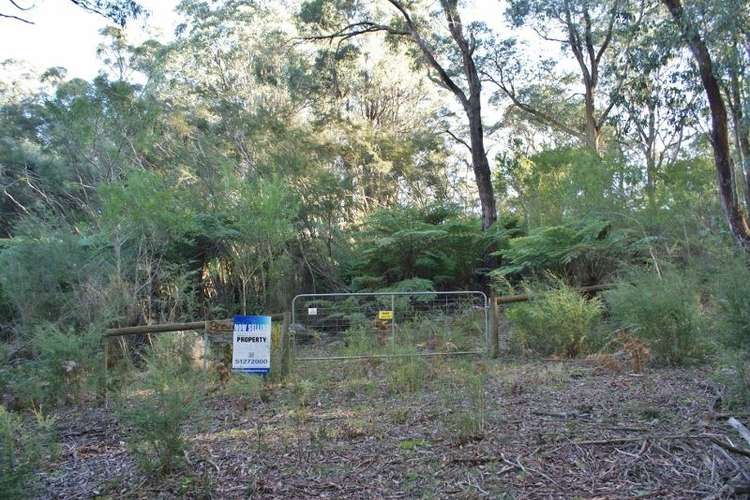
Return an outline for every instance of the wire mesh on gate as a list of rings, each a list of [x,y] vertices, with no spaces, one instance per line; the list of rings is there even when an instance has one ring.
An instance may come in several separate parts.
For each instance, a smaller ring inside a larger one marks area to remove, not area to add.
[[[305,294],[297,295],[292,302],[292,323],[290,331],[293,336],[295,360],[310,360],[343,359],[413,355],[480,354],[486,352],[489,325],[487,296],[481,291],[450,291],[446,292],[388,292]]]

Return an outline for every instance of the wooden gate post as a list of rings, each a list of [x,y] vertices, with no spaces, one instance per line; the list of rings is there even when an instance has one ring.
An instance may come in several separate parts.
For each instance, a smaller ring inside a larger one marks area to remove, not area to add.
[[[499,357],[499,341],[498,332],[500,325],[498,319],[498,306],[496,302],[496,297],[494,289],[491,289],[490,294],[490,301],[489,308],[490,306],[489,329],[490,329],[489,336],[489,341],[490,343],[488,351],[490,358],[495,359]]]
[[[280,373],[282,378],[284,378],[289,374],[291,358],[291,341],[289,333],[290,319],[290,312],[284,312],[281,329],[281,368]]]
[[[502,303],[498,303],[495,308],[495,319],[497,328],[498,344],[499,353],[505,356],[510,353],[510,332],[508,323],[504,317],[504,307]]]

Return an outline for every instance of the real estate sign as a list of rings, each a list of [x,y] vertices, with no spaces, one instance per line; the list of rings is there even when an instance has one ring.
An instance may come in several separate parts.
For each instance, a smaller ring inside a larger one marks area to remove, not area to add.
[[[266,374],[270,371],[271,353],[272,324],[270,316],[235,316],[233,327],[233,354],[232,367],[234,371],[245,373]]]

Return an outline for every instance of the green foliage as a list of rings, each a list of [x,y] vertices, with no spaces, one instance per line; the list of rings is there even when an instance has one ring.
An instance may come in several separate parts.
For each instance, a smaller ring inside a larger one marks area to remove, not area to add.
[[[395,354],[402,356],[389,361],[387,365],[388,383],[390,390],[396,393],[407,394],[415,393],[423,388],[428,378],[427,364],[424,358],[416,356],[414,352],[410,353],[405,349],[399,349]]]
[[[231,375],[224,389],[224,393],[231,397],[235,397],[248,400],[259,400],[263,391],[264,382],[262,378],[255,375],[237,373]]]
[[[528,302],[510,307],[507,314],[513,326],[514,341],[523,349],[529,349],[543,355],[559,355],[573,357],[590,352],[597,343],[594,337],[602,317],[603,307],[598,298],[588,299],[559,281],[554,289],[536,294],[528,287],[526,293],[535,297]]]
[[[78,333],[70,329],[66,330],[49,323],[36,326],[29,340],[30,359],[7,370],[7,383],[10,394],[24,407],[43,406],[47,407],[62,404],[83,402],[94,396],[100,387],[103,364],[99,329],[94,328]]]
[[[124,393],[118,409],[119,418],[127,430],[129,446],[144,471],[151,474],[165,474],[180,465],[184,451],[188,446],[185,427],[190,423],[194,425],[199,417],[205,376],[192,368],[189,354],[190,344],[179,338],[168,339],[162,336],[145,358],[146,369],[141,378]]]
[[[422,350],[435,351],[456,351],[479,350],[484,348],[485,319],[482,311],[466,308],[452,313],[443,313],[436,311],[425,314],[415,314],[413,320],[398,323],[396,340],[399,345],[408,346],[416,346]],[[406,311],[406,306],[402,307],[397,306],[397,310]]]
[[[701,314],[700,291],[695,281],[677,270],[669,270],[660,276],[653,272],[635,272],[624,281],[620,282],[615,289],[606,292],[605,296],[612,319],[617,327],[631,330],[650,347],[653,359],[660,365],[683,365],[700,360],[706,353],[707,345],[705,321]]]
[[[499,223],[492,231],[482,232],[479,219],[466,217],[453,205],[433,205],[422,209],[407,207],[397,207],[377,211],[368,218],[357,237],[357,256],[352,271],[354,287],[358,289],[419,290],[469,288],[476,285],[476,270],[481,267],[489,249],[503,244],[509,231]],[[507,225],[512,228],[512,222]]]
[[[24,420],[22,416],[12,413],[0,404],[0,497],[6,499],[19,499],[28,498],[35,489],[35,475],[39,467],[55,453],[53,437],[54,418],[44,417],[40,412],[35,413],[34,421]]]
[[[379,342],[377,337],[372,330],[372,328],[365,325],[358,325],[347,329],[344,333],[344,345],[342,351],[342,355],[363,355],[371,353],[375,353],[382,350],[383,346]]]
[[[510,1],[506,15],[515,26],[526,25],[546,36],[559,29],[601,49],[593,114],[600,150],[588,143],[580,76],[554,58],[527,58],[517,40],[500,41],[482,21],[464,23],[479,71],[491,82],[482,97],[490,109],[516,92],[499,126],[512,129],[509,155],[498,157],[495,184],[501,221],[485,232],[476,214],[476,191],[453,142],[466,140],[466,132],[446,110],[416,45],[400,43],[405,37],[386,35],[387,45],[359,43],[339,29],[384,26],[400,31],[404,21],[397,9],[344,0],[304,0],[295,13],[285,3],[183,0],[177,9],[185,22],[171,42],[131,45],[122,29],[105,29],[101,75],[90,81],[67,78],[61,67],[36,75],[5,61],[0,68],[15,75],[0,82],[0,336],[13,342],[13,367],[3,367],[1,385],[28,404],[84,400],[99,377],[94,327],[227,317],[236,312],[281,312],[295,293],[351,290],[422,291],[487,289],[487,271],[509,288],[550,271],[572,286],[602,283],[626,267],[665,259],[682,266],[728,250],[721,211],[715,195],[714,167],[708,144],[696,128],[702,102],[674,45],[674,27],[663,30],[661,14],[647,9],[638,30],[632,29],[640,11],[634,2],[596,4],[539,0]],[[325,321],[352,326],[337,343],[344,353],[397,352],[404,349],[463,350],[476,346],[483,328],[480,314],[425,317],[399,324],[395,340],[374,337],[359,300],[350,300]],[[600,306],[561,289],[528,305],[510,308],[525,347],[571,355],[591,349]],[[611,295],[618,323],[636,327],[669,364],[685,357],[702,313],[691,296],[686,311],[661,296],[639,304],[624,287]],[[730,265],[714,285],[719,326],[727,346],[743,346],[750,336],[747,269]],[[737,38],[747,23],[713,1],[701,16],[710,43],[727,48],[717,52],[716,72],[723,79],[748,64]],[[415,24],[459,88],[466,83],[457,47],[445,30],[443,11],[406,1]],[[146,407],[174,410],[171,392],[158,384],[157,369],[149,365],[143,396]],[[422,364],[396,364],[391,386],[407,392],[424,383]],[[340,44],[321,43],[313,52],[291,41],[336,32],[343,36]],[[107,16],[122,20],[110,7],[133,2],[93,1]],[[152,443],[135,446],[158,462],[162,449]],[[396,311],[409,306],[408,298],[395,298]],[[189,364],[188,353],[175,349],[172,355]],[[742,109],[741,102],[727,92],[732,109]],[[620,62],[630,67],[623,86]],[[675,291],[649,284],[659,294]],[[658,313],[654,301],[673,313]],[[747,72],[737,71],[741,89]],[[389,309],[389,298],[376,304]]]
[[[185,191],[174,189],[170,180],[155,172],[131,170],[123,182],[103,185],[99,188],[98,192],[102,205],[102,221],[111,232],[120,231],[127,235],[138,236],[152,243],[164,245],[176,239],[183,238],[188,234],[196,230],[195,218]]]
[[[510,201],[516,209],[524,215],[524,220],[529,228],[561,225],[567,220],[583,217],[590,217],[594,214],[620,211],[623,203],[619,194],[613,191],[615,173],[623,168],[617,159],[606,158],[602,159],[585,148],[576,148],[567,147],[545,150],[529,157],[519,154],[515,156],[498,158],[499,168],[497,181],[499,190],[506,191]]]
[[[2,285],[2,278],[0,278],[0,324],[10,324],[15,316],[15,309],[9,298],[5,292]]]
[[[75,287],[83,281],[85,272],[93,269],[92,262],[86,242],[72,233],[72,229],[64,222],[29,219],[17,227],[18,236],[0,249],[0,283],[7,299],[14,307],[23,326],[30,329],[34,324],[45,321],[58,321],[62,318],[75,318],[77,311],[75,305]]]
[[[43,401],[52,403],[61,401],[70,402],[80,401],[90,395],[99,388],[99,384],[103,362],[101,346],[101,330],[95,326],[81,333],[70,330],[64,331],[51,324],[36,326],[31,342],[35,358],[28,373],[32,380],[36,380],[43,396]]]
[[[445,424],[452,439],[460,443],[481,439],[485,436],[487,417],[487,410],[486,393],[487,375],[486,368],[483,363],[461,362],[456,362],[442,375],[440,392],[444,407],[447,411],[445,418]]]
[[[722,262],[720,271],[713,278],[715,299],[717,306],[716,316],[721,340],[731,349],[740,349],[745,348],[750,340],[750,273],[745,258]]]
[[[538,273],[545,271],[564,276],[572,283],[581,285],[601,282],[614,272],[623,260],[637,249],[629,230],[614,229],[610,222],[601,220],[587,220],[583,222],[567,222],[561,225],[540,227],[530,231],[528,235],[511,239],[509,248],[499,251],[498,255],[502,257],[504,265],[492,273],[497,278]]]
[[[714,377],[718,382],[724,386],[723,400],[728,408],[747,408],[750,403],[750,358],[746,350],[732,350],[724,350],[719,357],[717,370],[715,372]]]

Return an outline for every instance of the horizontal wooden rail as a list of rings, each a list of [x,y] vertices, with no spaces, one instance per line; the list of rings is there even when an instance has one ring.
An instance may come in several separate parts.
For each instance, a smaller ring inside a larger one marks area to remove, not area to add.
[[[542,293],[529,296],[531,295],[525,294],[513,295],[497,296],[494,301],[497,305],[511,303],[528,301],[544,294]],[[576,288],[576,291],[583,293],[605,290],[615,286],[612,284],[604,284],[600,285],[596,285]]]
[[[148,334],[185,331],[203,331],[203,371],[208,372],[208,336],[219,334],[232,334],[234,318],[226,319],[176,323],[169,323],[116,328],[107,329],[100,339],[104,353],[103,357],[104,367],[104,397],[107,398],[108,373],[109,365],[109,339],[113,337],[141,334]],[[288,334],[290,313],[265,314],[275,320],[281,320],[281,348],[280,367],[273,368],[272,375],[277,373],[284,378],[289,372],[291,363],[291,354],[290,338]]]
[[[104,336],[109,337],[170,332],[185,331],[206,331],[212,334],[232,332],[233,319],[212,320],[178,323],[169,323],[150,325],[145,325],[106,329]],[[275,320],[283,320],[285,314],[281,313],[268,314]]]

